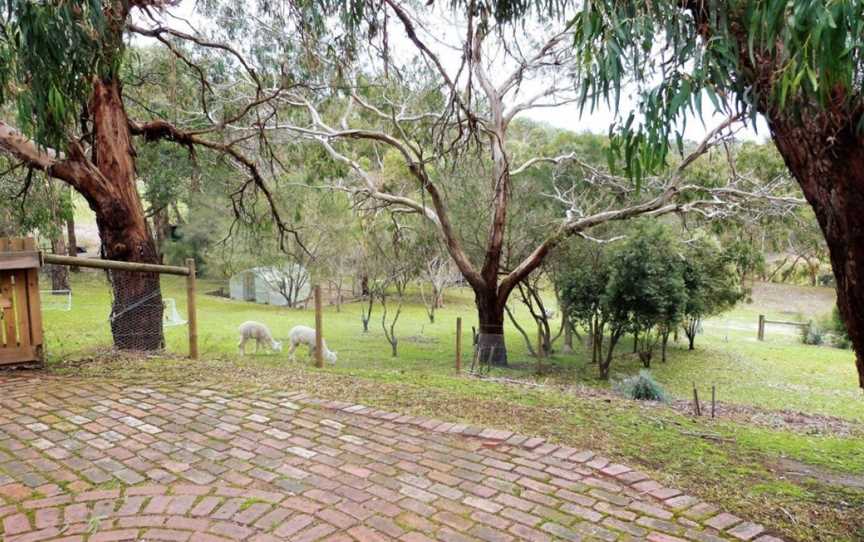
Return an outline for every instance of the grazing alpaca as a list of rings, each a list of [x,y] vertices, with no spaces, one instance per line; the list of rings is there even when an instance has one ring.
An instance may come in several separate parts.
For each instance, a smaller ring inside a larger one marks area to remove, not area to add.
[[[295,358],[295,351],[298,345],[304,344],[309,347],[310,357],[314,356],[316,339],[316,333],[314,329],[306,326],[294,326],[289,333],[289,340],[291,345],[289,351],[289,355],[292,362]],[[323,353],[324,359],[330,363],[335,363],[337,359],[337,352],[328,350],[326,343],[322,339]]]
[[[256,354],[261,345],[269,346],[274,352],[280,352],[282,349],[282,343],[273,339],[272,335],[266,325],[252,321],[247,321],[240,325],[238,329],[240,333],[240,339],[238,346],[241,355],[245,355],[245,345],[248,340],[256,340]]]

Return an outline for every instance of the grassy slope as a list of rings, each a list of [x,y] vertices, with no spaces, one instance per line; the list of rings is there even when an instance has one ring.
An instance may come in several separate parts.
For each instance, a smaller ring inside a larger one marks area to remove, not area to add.
[[[285,355],[264,354],[239,360],[235,353],[237,324],[250,318],[267,323],[278,337],[284,337],[293,324],[314,322],[311,312],[260,306],[207,296],[199,297],[202,361],[191,367],[186,360],[102,361],[81,366],[58,363],[61,358],[80,356],[97,345],[110,345],[107,321],[108,291],[98,276],[77,279],[73,312],[46,312],[46,329],[51,365],[63,372],[151,380],[198,380],[229,381],[243,387],[261,384],[307,389],[313,393],[445,418],[460,419],[506,427],[526,433],[548,435],[560,441],[593,449],[643,468],[706,499],[765,522],[800,540],[854,540],[864,538],[864,491],[786,477],[777,468],[780,460],[787,457],[840,474],[864,475],[864,443],[862,439],[804,435],[724,421],[695,420],[658,405],[642,405],[551,386],[539,390],[455,376],[452,370],[455,316],[462,316],[470,330],[473,304],[464,292],[452,295],[432,326],[419,306],[408,305],[399,322],[401,337],[399,359],[392,359],[380,328],[380,308],[376,307],[370,334],[361,334],[359,305],[346,305],[340,313],[329,307],[325,319],[325,333],[332,349],[339,351],[339,363],[322,371],[285,362]],[[722,401],[831,414],[852,420],[864,420],[864,400],[854,385],[854,369],[850,352],[799,345],[794,338],[770,334],[768,343],[755,342],[755,330],[741,329],[761,311],[785,318],[774,304],[789,293],[772,292],[708,325],[694,353],[675,347],[667,364],[656,363],[655,376],[677,396],[687,397],[694,381],[704,390],[716,383]],[[581,354],[557,357],[542,380],[552,384],[577,380],[593,387],[603,387]],[[522,339],[515,334],[508,337],[513,366],[497,373],[513,378],[530,378],[535,362],[527,357]],[[181,313],[185,313],[181,280],[165,279],[166,296],[175,298]],[[169,351],[183,353],[186,327],[168,329]],[[615,364],[617,375],[635,372],[640,367],[625,354]],[[698,437],[693,434],[719,435],[723,440]],[[824,310],[824,301],[805,305]],[[205,282],[200,290],[216,286]]]

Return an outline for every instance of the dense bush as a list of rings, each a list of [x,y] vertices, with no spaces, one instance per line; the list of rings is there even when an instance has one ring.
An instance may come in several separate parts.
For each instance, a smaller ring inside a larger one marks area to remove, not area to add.
[[[637,400],[666,401],[667,397],[665,392],[661,385],[655,381],[649,370],[642,370],[639,374],[626,378],[617,384],[616,389],[623,395],[631,399]]]
[[[745,291],[742,285],[740,274],[735,270],[742,266],[750,270],[754,264],[740,243],[734,244],[729,250],[724,250],[716,239],[703,235],[695,237],[686,247],[684,266],[684,279],[687,292],[687,298],[684,310],[683,328],[688,339],[689,349],[693,350],[697,331],[704,319],[728,310],[745,297]]]
[[[724,251],[717,240],[702,233],[685,241],[680,231],[667,224],[652,222],[636,221],[625,230],[624,239],[611,244],[600,244],[589,241],[573,241],[569,248],[572,260],[578,264],[556,276],[556,290],[571,321],[582,326],[588,331],[592,362],[597,364],[601,378],[608,378],[615,348],[624,334],[633,333],[635,350],[645,367],[649,369],[656,344],[660,344],[664,362],[669,337],[677,327],[683,325],[690,339],[690,349],[702,319],[731,308],[744,296],[735,262],[741,254]]]
[[[811,322],[809,326],[802,328],[802,337],[801,337],[803,344],[810,345],[822,345],[825,341],[825,331],[821,326],[814,322]]]
[[[848,334],[848,331],[839,312],[839,308],[835,305],[831,316],[830,327],[831,331],[834,336],[833,345],[839,348],[847,349],[851,348],[851,340]]]

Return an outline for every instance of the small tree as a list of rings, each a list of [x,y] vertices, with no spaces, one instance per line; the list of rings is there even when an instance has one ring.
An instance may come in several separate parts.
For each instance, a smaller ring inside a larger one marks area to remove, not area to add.
[[[444,293],[447,287],[452,284],[454,275],[452,260],[437,240],[433,240],[434,245],[422,250],[423,262],[419,267],[420,277],[420,292],[430,324],[435,324],[435,312],[444,306]]]
[[[544,267],[530,275],[517,285],[516,291],[518,300],[529,312],[537,329],[525,330],[519,323],[509,306],[505,306],[505,310],[511,322],[524,338],[528,350],[531,355],[540,357],[547,356],[553,353],[553,344],[564,332],[567,322],[566,318],[562,319],[561,325],[554,334],[552,321],[556,315],[555,310],[548,306],[543,299],[542,294],[547,278]],[[540,349],[538,352],[534,347],[538,340]],[[539,333],[539,339],[535,338]]]
[[[379,292],[379,296],[382,308],[382,318],[381,322],[385,337],[391,347],[391,352],[393,357],[398,357],[398,339],[395,328],[401,314],[403,306],[403,298],[401,290],[397,289],[396,300],[396,306],[395,311],[392,316],[388,315],[388,307],[387,302],[388,294],[385,289]]]
[[[606,303],[618,306],[617,313],[625,314],[626,324],[637,337],[637,350],[644,367],[649,368],[655,346],[681,320],[686,299],[686,294],[682,263],[679,251],[680,244],[669,228],[661,224],[641,223],[625,242],[615,248],[612,257],[609,279],[606,289]]]
[[[571,244],[575,259],[581,259],[582,265],[571,268],[570,271],[561,275],[561,298],[572,322],[586,327],[592,352],[592,362],[598,365],[601,378],[607,379],[615,346],[628,328],[627,310],[622,306],[616,303],[617,299],[606,295],[611,272],[610,256],[603,246],[587,241],[577,241]],[[607,342],[606,336],[607,330],[609,334]]]
[[[689,349],[694,350],[695,337],[701,321],[705,318],[722,312],[731,308],[745,296],[740,273],[735,270],[740,270],[739,263],[747,251],[742,251],[740,243],[735,245],[729,250],[723,252],[716,240],[703,236],[695,239],[689,243],[685,255],[684,270],[683,274],[687,296],[684,312],[683,327],[689,342]]]

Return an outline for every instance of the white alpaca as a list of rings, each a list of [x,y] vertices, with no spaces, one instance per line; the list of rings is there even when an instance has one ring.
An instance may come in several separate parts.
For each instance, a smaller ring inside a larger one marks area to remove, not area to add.
[[[255,340],[256,344],[256,354],[261,345],[269,346],[274,351],[279,353],[282,349],[282,343],[278,341],[274,340],[267,326],[261,323],[252,321],[247,321],[240,325],[238,329],[240,333],[240,339],[238,346],[241,355],[245,355],[245,343],[250,340]]]
[[[292,362],[295,358],[295,351],[298,346],[302,344],[308,346],[310,357],[313,357],[315,352],[316,334],[315,329],[305,326],[294,326],[289,333],[289,340],[291,345],[289,351],[289,355]],[[335,363],[337,360],[337,352],[331,351],[327,348],[326,342],[322,340],[323,352],[324,359],[330,363]]]

